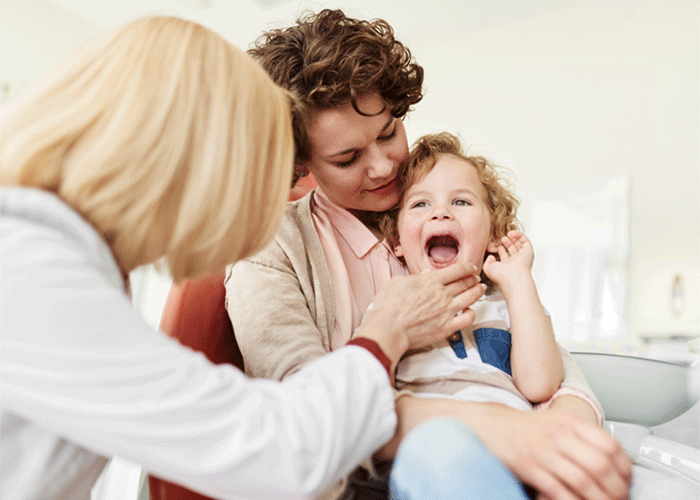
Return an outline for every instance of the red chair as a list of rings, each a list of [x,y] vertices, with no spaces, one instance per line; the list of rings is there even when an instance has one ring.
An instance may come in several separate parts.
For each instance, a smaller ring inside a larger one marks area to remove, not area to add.
[[[230,363],[243,370],[243,359],[235,339],[234,333],[225,306],[224,273],[198,280],[185,280],[179,285],[173,284],[167,297],[161,319],[160,329],[169,335],[176,338],[184,345],[203,353],[215,364]],[[214,500],[205,496],[178,485],[149,475],[148,481],[151,500]],[[301,178],[290,194],[290,201],[298,199],[317,185],[312,176]]]

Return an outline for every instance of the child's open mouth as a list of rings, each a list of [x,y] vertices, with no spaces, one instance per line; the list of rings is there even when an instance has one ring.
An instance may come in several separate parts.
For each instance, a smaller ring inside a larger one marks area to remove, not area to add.
[[[430,236],[426,244],[426,252],[433,266],[437,268],[446,267],[456,261],[459,251],[459,243],[453,235],[448,234]]]

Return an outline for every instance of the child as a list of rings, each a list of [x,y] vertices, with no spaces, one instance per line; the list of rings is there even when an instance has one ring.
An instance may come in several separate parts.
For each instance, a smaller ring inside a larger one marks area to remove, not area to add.
[[[495,167],[482,157],[468,157],[463,152],[458,138],[447,133],[425,136],[417,141],[399,175],[402,188],[400,204],[384,218],[383,227],[388,242],[412,274],[445,267],[456,261],[467,261],[476,265],[487,288],[486,294],[472,306],[476,316],[470,329],[456,332],[439,345],[407,353],[398,366],[396,377],[397,388],[409,390],[419,396],[449,396],[470,401],[499,402],[518,409],[531,409],[533,403],[545,402],[559,389],[564,373],[562,361],[553,333],[551,322],[539,299],[531,271],[534,255],[531,243],[517,228],[516,210],[519,202],[504,184]]]

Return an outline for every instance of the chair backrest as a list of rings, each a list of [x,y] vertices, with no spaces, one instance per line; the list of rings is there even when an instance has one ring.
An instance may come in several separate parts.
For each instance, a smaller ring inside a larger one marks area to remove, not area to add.
[[[651,427],[665,423],[681,415],[698,403],[700,397],[691,386],[691,382],[700,375],[700,368],[694,369],[686,365],[651,359],[611,354],[584,352],[571,352],[573,357],[602,406],[607,420]]]
[[[243,360],[234,336],[232,327],[225,306],[224,274],[219,274],[200,280],[187,280],[178,285],[172,284],[162,314],[160,329],[169,335],[176,338],[183,344],[203,353],[214,363],[231,363],[243,370]],[[148,481],[151,500],[211,500],[210,498],[173,483],[168,482],[150,475]]]
[[[230,363],[243,370],[243,359],[235,339],[233,329],[225,307],[225,299],[224,274],[219,274],[198,280],[186,280],[179,284],[171,285],[161,318],[160,330],[177,339],[184,345],[203,353],[215,364]],[[162,480],[150,475],[148,481],[151,500],[212,500],[210,498],[173,483]],[[317,185],[315,179],[310,175],[299,180],[290,194],[290,202],[303,196]]]
[[[225,307],[225,299],[224,274],[218,274],[199,280],[187,280],[178,285],[172,285],[164,307],[160,328],[169,335],[176,338],[184,345],[203,353],[214,363],[230,363],[243,370],[243,360],[235,339],[232,326]]]

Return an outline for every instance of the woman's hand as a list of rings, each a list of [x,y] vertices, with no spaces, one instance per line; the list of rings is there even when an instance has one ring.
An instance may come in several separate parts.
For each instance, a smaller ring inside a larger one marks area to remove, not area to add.
[[[562,396],[560,405],[554,405],[548,410],[523,413],[515,411],[513,415],[496,415],[492,423],[502,430],[478,433],[484,442],[508,467],[520,480],[537,488],[539,499],[562,500],[619,500],[628,498],[632,469],[631,461],[617,440],[582,416],[587,411],[595,418],[588,403],[573,396]]]
[[[410,276],[397,276],[391,279],[374,298],[372,307],[368,309],[360,326],[356,331],[354,337],[368,337],[378,342],[387,355],[393,360],[393,367],[408,349],[422,347],[438,342],[456,331],[470,326],[474,319],[474,313],[468,308],[484,293],[484,286],[480,285],[475,266],[469,264],[458,263],[443,269]]]

